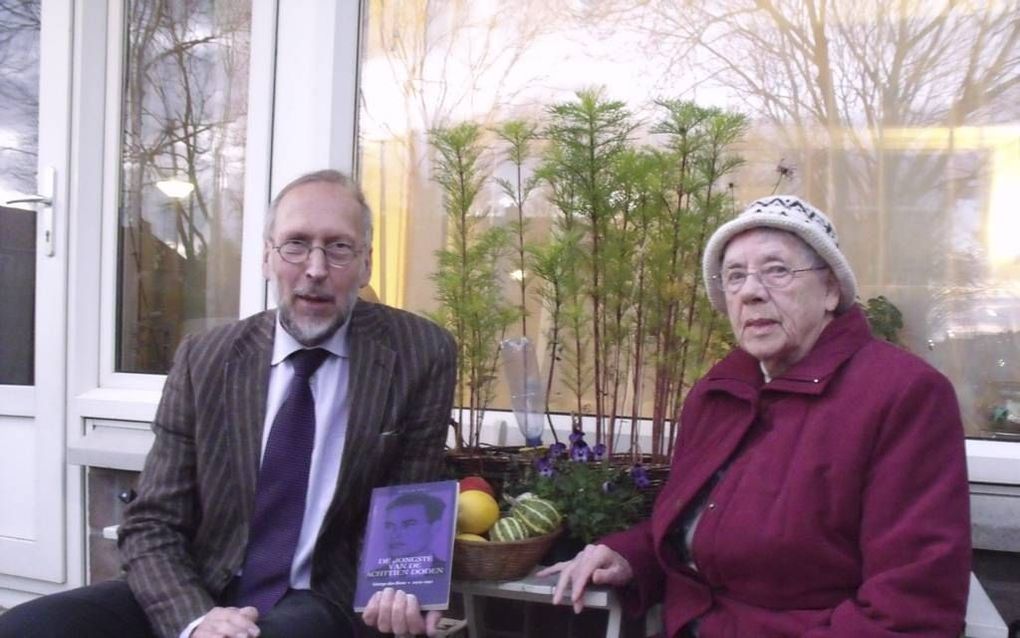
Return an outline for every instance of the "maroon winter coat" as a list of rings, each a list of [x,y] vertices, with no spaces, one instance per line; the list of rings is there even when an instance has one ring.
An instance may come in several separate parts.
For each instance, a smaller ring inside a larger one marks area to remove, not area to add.
[[[688,622],[698,617],[701,638],[794,636],[862,638],[894,636],[959,636],[963,628],[970,568],[969,502],[963,433],[958,405],[950,381],[919,358],[871,337],[863,313],[855,308],[830,322],[808,356],[766,385],[757,360],[740,350],[731,353],[694,386],[685,403],[670,477],[659,496],[650,520],[601,540],[627,558],[636,573],[635,581],[623,591],[626,604],[636,613],[662,600],[666,636],[677,637]],[[681,564],[667,536],[677,517],[705,483],[732,455],[733,461],[712,490],[692,542],[698,573]]]

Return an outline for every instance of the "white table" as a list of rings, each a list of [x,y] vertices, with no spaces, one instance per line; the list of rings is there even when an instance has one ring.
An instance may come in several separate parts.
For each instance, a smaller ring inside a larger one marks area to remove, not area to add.
[[[452,590],[460,593],[463,599],[468,631],[470,638],[480,637],[479,626],[479,616],[475,600],[475,596],[551,604],[557,576],[538,577],[533,574],[520,579],[509,581],[453,581]],[[591,586],[585,589],[583,600],[585,608],[608,610],[609,614],[605,638],[619,638],[622,621],[622,610],[618,597],[612,588]],[[564,606],[569,604],[569,597],[565,596]]]
[[[479,636],[479,618],[475,601],[475,596],[517,600],[550,604],[557,576],[539,577],[531,575],[518,580],[508,581],[453,581],[452,590],[462,594],[463,598],[469,636],[475,638]],[[970,579],[970,587],[966,617],[965,638],[1008,638],[1008,628],[978,580],[972,573]],[[609,612],[606,634],[606,638],[618,638],[621,630],[622,611],[618,597],[612,588],[593,586],[586,588],[583,601],[586,608],[605,609]],[[657,605],[646,617],[646,635],[655,635],[661,626],[660,609]]]
[[[992,602],[976,577],[971,572],[966,621],[965,638],[1008,638],[1008,627],[994,606]]]

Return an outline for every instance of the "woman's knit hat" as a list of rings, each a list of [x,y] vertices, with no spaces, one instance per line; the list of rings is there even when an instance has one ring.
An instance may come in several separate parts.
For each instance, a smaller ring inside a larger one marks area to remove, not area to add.
[[[755,228],[768,227],[793,233],[815,250],[833,272],[840,286],[840,299],[835,313],[842,313],[854,303],[857,295],[857,284],[849,263],[839,247],[836,231],[830,220],[814,206],[795,196],[779,195],[757,199],[753,202],[737,217],[719,227],[708,240],[703,259],[703,271],[706,288],[713,307],[721,312],[726,313],[725,293],[713,284],[713,277],[720,274],[722,258],[727,244],[736,235]]]

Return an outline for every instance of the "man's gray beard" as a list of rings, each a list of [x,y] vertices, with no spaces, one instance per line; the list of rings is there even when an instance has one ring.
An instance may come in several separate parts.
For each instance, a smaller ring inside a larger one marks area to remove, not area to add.
[[[295,318],[291,311],[291,306],[289,302],[285,303],[279,293],[279,285],[273,282],[274,293],[277,300],[280,323],[291,336],[305,347],[314,347],[329,339],[345,322],[358,298],[358,289],[353,290],[348,296],[345,303],[341,305],[337,315],[325,322],[319,322],[312,319],[304,321]]]

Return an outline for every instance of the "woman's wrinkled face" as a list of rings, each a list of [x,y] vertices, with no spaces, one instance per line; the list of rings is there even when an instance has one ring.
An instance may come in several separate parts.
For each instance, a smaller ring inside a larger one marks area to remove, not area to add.
[[[811,350],[825,326],[831,321],[839,301],[839,287],[829,268],[796,273],[788,284],[780,288],[767,288],[755,273],[778,264],[794,270],[824,265],[804,242],[792,233],[766,228],[745,231],[731,239],[724,250],[721,272],[723,276],[735,270],[751,273],[737,291],[725,291],[727,313],[732,329],[740,347],[763,363],[770,377],[774,378],[782,374]]]

